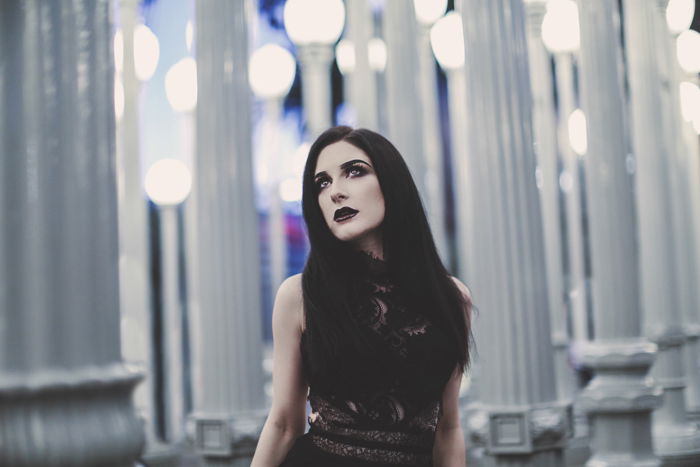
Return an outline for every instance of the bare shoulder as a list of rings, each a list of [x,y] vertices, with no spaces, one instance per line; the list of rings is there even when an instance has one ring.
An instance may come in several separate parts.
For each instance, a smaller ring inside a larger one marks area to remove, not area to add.
[[[472,297],[471,292],[467,286],[460,280],[454,276],[450,276],[453,281],[465,296],[471,303]]]
[[[287,326],[292,325],[300,330],[303,328],[303,302],[301,273],[290,276],[284,280],[278,289],[273,312],[273,327],[275,321],[282,323]]]

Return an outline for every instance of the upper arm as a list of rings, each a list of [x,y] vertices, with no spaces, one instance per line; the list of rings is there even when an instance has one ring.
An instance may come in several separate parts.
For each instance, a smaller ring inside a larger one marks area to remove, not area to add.
[[[308,388],[303,376],[300,346],[302,328],[303,306],[301,283],[301,274],[297,274],[286,279],[279,288],[274,304],[272,320],[273,334],[273,370],[272,374],[273,392],[272,405],[269,416],[274,423],[285,429],[303,432],[305,425],[305,413]]]
[[[460,428],[459,403],[459,394],[462,378],[462,371],[458,366],[453,372],[444,389],[442,394],[440,415],[436,430],[447,430]]]

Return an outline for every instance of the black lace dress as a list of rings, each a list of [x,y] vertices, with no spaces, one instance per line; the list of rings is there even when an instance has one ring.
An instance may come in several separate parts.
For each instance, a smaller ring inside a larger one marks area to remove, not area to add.
[[[439,414],[442,391],[454,368],[443,332],[406,303],[386,272],[385,263],[375,258],[367,258],[367,279],[363,284],[356,320],[374,344],[372,353],[350,352],[339,359],[336,370],[313,375],[309,377],[311,413],[308,418],[310,430],[297,439],[280,467],[431,466],[434,436]],[[308,335],[303,333],[301,345],[305,368],[308,364]]]

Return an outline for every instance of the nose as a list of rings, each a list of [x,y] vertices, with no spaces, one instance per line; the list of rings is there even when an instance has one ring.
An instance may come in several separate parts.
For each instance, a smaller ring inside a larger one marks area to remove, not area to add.
[[[331,190],[330,194],[332,202],[337,203],[341,202],[348,197],[347,193],[343,188],[340,183],[334,183],[330,186]]]

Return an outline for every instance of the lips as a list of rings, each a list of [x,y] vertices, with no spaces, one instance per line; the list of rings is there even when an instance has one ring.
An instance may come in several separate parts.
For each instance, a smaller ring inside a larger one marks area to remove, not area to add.
[[[359,211],[348,207],[344,207],[337,210],[334,215],[334,220],[340,222],[347,220],[356,215]]]

